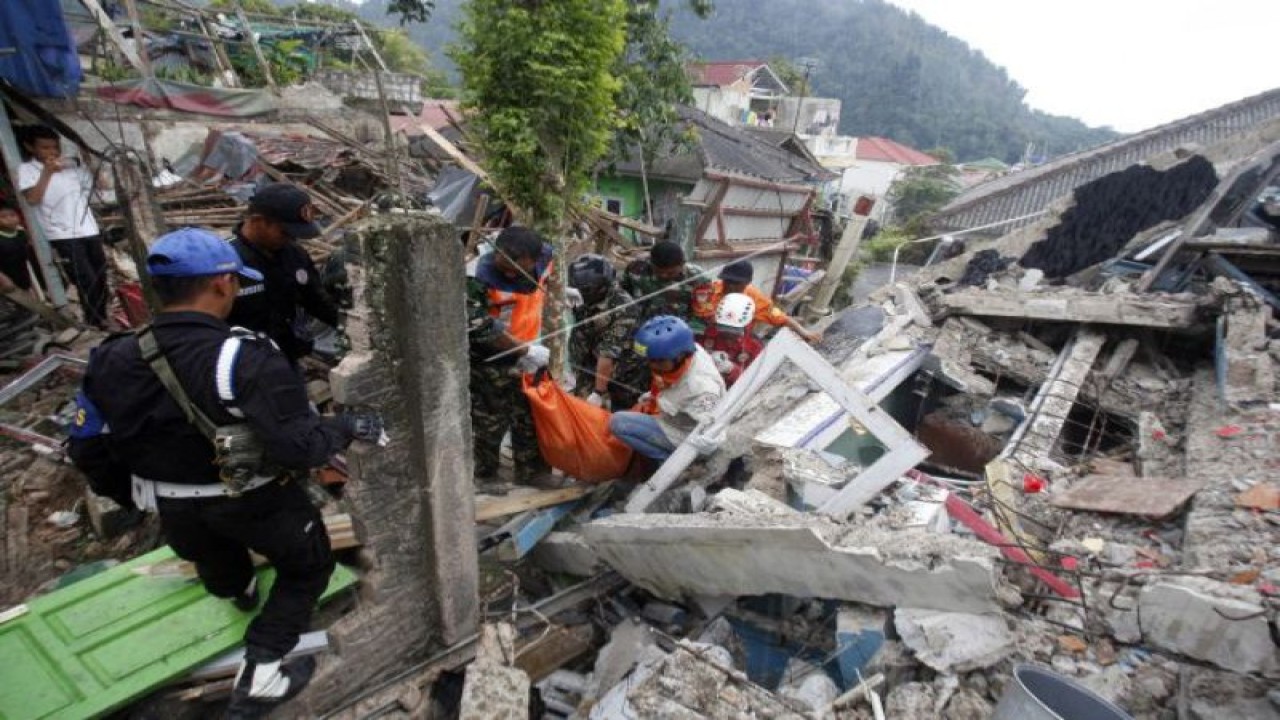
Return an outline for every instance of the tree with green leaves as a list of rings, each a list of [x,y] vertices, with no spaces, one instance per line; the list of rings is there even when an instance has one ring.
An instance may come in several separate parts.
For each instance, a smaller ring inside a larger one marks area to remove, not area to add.
[[[910,230],[918,230],[924,217],[942,207],[959,193],[958,172],[954,166],[944,163],[933,165],[907,167],[889,189],[887,197],[891,204],[896,223]]]
[[[449,52],[462,73],[464,106],[476,111],[472,124],[490,176],[502,195],[519,209],[525,223],[557,236],[565,225],[567,210],[585,192],[592,172],[610,146],[616,124],[615,98],[621,84],[614,71],[625,44],[625,5],[623,0],[471,0],[465,6],[460,30],[462,43]]]

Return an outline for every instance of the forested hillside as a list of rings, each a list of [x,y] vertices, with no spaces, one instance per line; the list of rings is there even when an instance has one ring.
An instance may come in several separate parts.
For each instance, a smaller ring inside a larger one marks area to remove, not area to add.
[[[1032,110],[1023,101],[1025,90],[976,50],[919,17],[879,0],[716,0],[713,17],[701,21],[684,9],[688,0],[662,0],[677,14],[672,31],[699,57],[711,60],[725,59],[810,58],[818,61],[810,79],[814,94],[842,99],[842,134],[885,136],[921,149],[948,147],[959,161],[993,156],[1012,163],[1020,160],[1031,143],[1034,156],[1054,156],[1106,142],[1119,136],[1109,129],[1091,128],[1076,120]],[[428,47],[435,62],[445,65],[443,46],[452,40],[460,0],[437,0],[435,14],[429,24],[410,27],[411,36]],[[361,15],[381,23],[390,23],[384,12],[386,0],[367,0],[359,9]]]

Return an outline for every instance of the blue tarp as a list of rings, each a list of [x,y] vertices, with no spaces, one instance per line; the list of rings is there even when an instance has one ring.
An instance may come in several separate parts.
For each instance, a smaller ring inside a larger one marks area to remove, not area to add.
[[[60,3],[47,0],[0,0],[0,76],[28,95],[40,97],[72,97],[77,93],[82,76],[82,72],[74,41],[64,20]]]

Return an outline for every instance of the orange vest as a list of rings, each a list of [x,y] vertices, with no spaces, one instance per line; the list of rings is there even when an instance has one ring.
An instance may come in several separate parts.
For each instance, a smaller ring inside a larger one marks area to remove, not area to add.
[[[551,271],[552,263],[548,263],[547,267],[538,279],[538,289],[530,293],[520,293],[498,290],[491,287],[487,290],[490,316],[499,319],[506,325],[508,334],[521,343],[535,342],[540,337],[545,295],[544,282]]]
[[[784,326],[788,317],[785,312],[775,306],[770,298],[754,285],[748,284],[742,292],[752,299],[756,306],[753,321],[760,322],[777,327]],[[696,316],[709,321],[714,318],[715,310],[725,294],[723,280],[716,280],[711,284],[709,293],[694,311]]]

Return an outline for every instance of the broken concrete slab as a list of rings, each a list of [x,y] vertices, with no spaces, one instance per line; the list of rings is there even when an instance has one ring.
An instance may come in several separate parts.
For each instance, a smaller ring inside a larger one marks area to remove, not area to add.
[[[509,623],[481,626],[476,649],[476,659],[466,669],[459,714],[460,720],[525,720],[529,714],[530,679],[524,670],[510,665],[515,659],[515,628]]]
[[[596,657],[594,668],[585,693],[588,697],[597,697],[617,684],[640,663],[649,648],[657,648],[657,642],[651,627],[632,618],[627,618],[614,627],[607,642],[600,650]]]
[[[1154,519],[1164,518],[1174,513],[1205,485],[1203,481],[1183,478],[1140,478],[1133,476],[1109,475],[1090,475],[1072,483],[1070,487],[1053,495],[1049,502],[1056,507],[1094,512],[1127,514]]]
[[[1004,617],[997,614],[975,614],[912,608],[898,608],[894,615],[894,625],[903,642],[920,661],[937,672],[945,674],[966,672],[991,666],[1008,656],[1014,647],[1014,638]]]
[[[721,648],[682,641],[655,671],[628,693],[627,697],[636,713],[632,715],[613,715],[608,717],[670,718],[680,720],[693,720],[697,718],[753,718],[783,720],[800,720],[805,717],[787,701],[751,682],[740,672],[732,668],[728,651]]]
[[[602,567],[599,557],[578,532],[553,531],[543,538],[533,550],[530,556],[533,562],[545,571],[583,577],[594,576]]]
[[[478,660],[467,666],[459,716],[460,720],[526,720],[529,716],[530,681],[528,676],[523,670],[486,660]]]
[[[1201,311],[1210,305],[1206,300],[1190,294],[1133,293],[1127,292],[1104,293],[1083,291],[1073,288],[1043,288],[1030,292],[1001,288],[997,289],[961,289],[933,295],[929,299],[940,314],[956,314],[1041,320],[1161,328],[1191,328],[1201,321]]]
[[[617,515],[584,525],[583,535],[604,560],[624,576],[661,597],[675,600],[688,595],[751,595],[776,594],[846,600],[879,606],[904,606],[977,612],[996,611],[1003,579],[995,561],[998,550],[979,542],[917,530],[887,530],[869,527],[848,527],[815,516],[759,517],[723,513],[712,515]]]
[[[1238,672],[1280,677],[1280,656],[1273,641],[1262,598],[1252,590],[1204,578],[1185,577],[1156,583],[1146,587],[1138,597],[1138,619],[1144,640],[1154,646]]]

